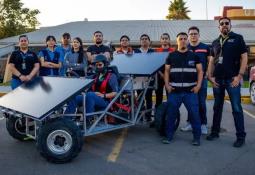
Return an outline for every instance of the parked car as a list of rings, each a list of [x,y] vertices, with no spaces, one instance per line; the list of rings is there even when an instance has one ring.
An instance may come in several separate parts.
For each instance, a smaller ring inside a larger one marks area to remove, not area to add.
[[[255,106],[255,66],[251,67],[250,72],[249,81],[250,89],[249,87],[250,91],[250,97],[252,104],[254,104]]]

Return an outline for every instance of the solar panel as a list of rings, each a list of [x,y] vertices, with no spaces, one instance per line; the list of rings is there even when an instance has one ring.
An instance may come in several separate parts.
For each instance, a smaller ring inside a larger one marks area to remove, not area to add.
[[[70,98],[74,96],[87,88],[92,84],[93,80],[89,79],[70,78],[58,77],[37,77],[32,81],[21,85],[21,86],[0,98],[0,106],[8,109],[14,111],[30,116],[32,118],[39,120],[46,116],[53,110],[65,102]]]
[[[118,70],[120,74],[134,75],[139,76],[150,76],[157,72],[165,63],[165,61],[169,53],[165,52],[159,53],[153,52],[155,53],[136,53],[131,55],[121,54],[115,55],[113,58],[113,62],[112,60],[111,65],[114,65],[118,67]]]

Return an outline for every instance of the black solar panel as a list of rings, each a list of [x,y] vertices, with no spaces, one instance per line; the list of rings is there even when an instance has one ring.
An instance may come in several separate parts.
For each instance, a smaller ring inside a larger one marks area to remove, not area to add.
[[[155,53],[138,53],[130,55],[122,54],[115,55],[111,64],[117,66],[120,74],[124,74],[140,76],[150,76],[157,72],[165,63],[165,61],[169,53],[165,52],[159,53],[153,52]]]
[[[79,93],[92,84],[93,80],[89,79],[70,78],[56,77],[38,77],[32,81],[22,85],[16,89],[7,94],[0,98],[0,106],[21,113],[25,114],[35,119],[40,119],[47,115],[50,111],[56,108],[57,106],[62,104],[71,97]]]

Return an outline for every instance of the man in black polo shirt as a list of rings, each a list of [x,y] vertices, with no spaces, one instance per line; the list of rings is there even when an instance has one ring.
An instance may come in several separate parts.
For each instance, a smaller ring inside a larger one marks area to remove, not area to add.
[[[88,60],[89,64],[91,64],[96,56],[101,54],[105,56],[108,60],[109,62],[110,58],[110,48],[107,46],[103,45],[103,33],[100,31],[96,31],[95,33],[94,31],[94,35],[93,39],[95,43],[95,45],[89,46],[87,50]]]
[[[163,139],[163,143],[169,144],[173,138],[174,132],[174,127],[176,119],[179,114],[179,108],[183,102],[190,115],[191,119],[191,123],[193,130],[193,139],[192,144],[196,146],[200,146],[201,126],[199,112],[198,97],[197,93],[201,87],[203,76],[202,64],[201,64],[198,56],[194,53],[188,50],[187,46],[188,42],[188,34],[182,32],[177,35],[177,51],[170,53],[166,61],[165,66],[165,75],[164,73],[165,86],[168,93],[168,98],[167,102],[168,106],[167,117],[166,130],[166,134],[167,138]]]
[[[246,46],[244,40],[242,36],[231,31],[231,21],[228,17],[224,17],[219,19],[219,29],[221,34],[217,39],[213,41],[212,46],[212,54],[213,58],[210,60],[208,68],[208,78],[213,85],[213,91],[215,99],[214,105],[213,110],[214,108],[213,123],[211,133],[207,138],[207,140],[213,140],[219,137],[220,127],[222,116],[223,105],[224,103],[225,90],[227,91],[230,98],[236,130],[237,139],[232,146],[237,147],[241,147],[245,142],[245,137],[246,135],[244,127],[244,121],[243,112],[241,104],[240,81],[244,75],[245,69],[247,65],[247,51]]]
[[[21,35],[19,38],[19,49],[13,52],[12,53],[10,57],[9,64],[9,68],[12,74],[11,86],[13,90],[14,89],[16,88],[24,82],[30,81],[38,72],[40,67],[38,58],[36,54],[28,49],[28,43],[29,45],[28,37],[25,35]]]

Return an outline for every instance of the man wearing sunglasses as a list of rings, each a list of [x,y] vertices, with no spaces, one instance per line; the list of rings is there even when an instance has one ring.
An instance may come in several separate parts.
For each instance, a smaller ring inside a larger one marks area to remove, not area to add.
[[[223,106],[224,102],[225,90],[227,91],[230,98],[232,108],[232,112],[234,119],[236,131],[236,136],[237,138],[233,145],[235,147],[242,147],[244,144],[246,135],[244,125],[244,119],[243,112],[241,104],[241,93],[240,91],[241,87],[240,82],[243,77],[247,63],[247,52],[246,45],[242,36],[231,31],[231,21],[228,17],[223,17],[219,19],[219,25],[220,35],[217,39],[213,41],[212,46],[212,54],[213,58],[210,60],[208,68],[208,78],[211,82],[213,86],[213,91],[215,100],[213,109],[214,109],[212,129],[211,130],[211,134],[207,136],[207,140],[214,140],[219,138],[220,126],[221,123]]]

